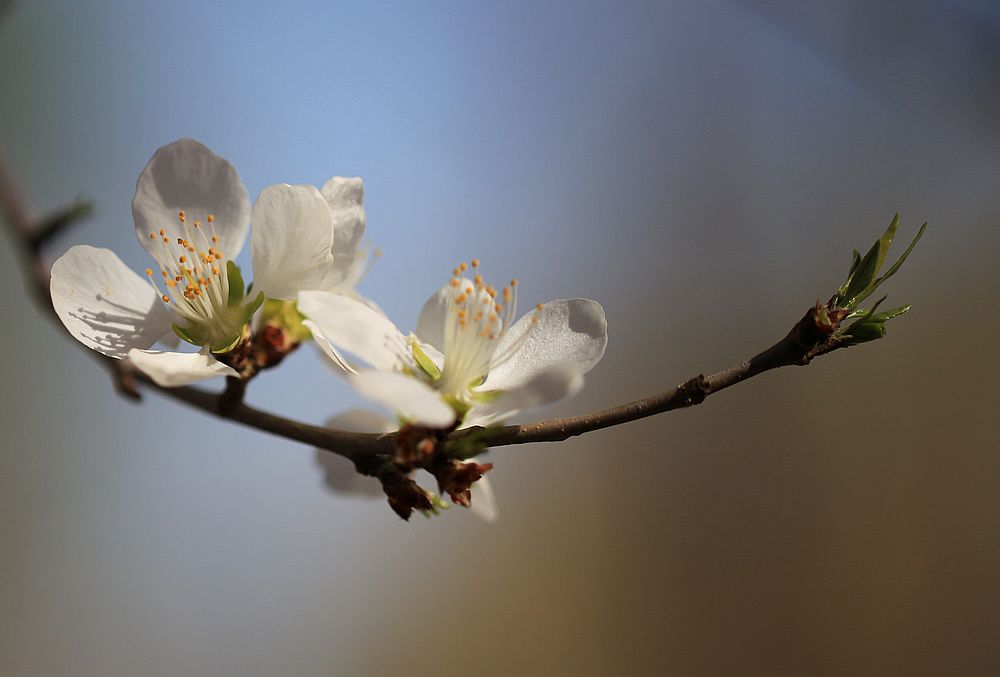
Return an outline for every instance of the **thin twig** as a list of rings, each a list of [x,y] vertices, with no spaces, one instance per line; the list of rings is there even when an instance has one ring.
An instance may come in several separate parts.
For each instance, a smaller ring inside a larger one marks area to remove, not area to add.
[[[458,441],[473,436],[490,447],[539,442],[561,441],[574,436],[701,403],[708,396],[766,371],[788,365],[805,365],[814,357],[839,346],[823,344],[826,337],[816,321],[815,309],[810,309],[783,339],[757,356],[709,376],[697,376],[667,391],[623,405],[582,415],[527,424],[490,428],[472,428],[453,432],[450,439]],[[162,388],[124,361],[114,360],[87,349],[110,368],[118,391],[133,399],[139,399],[138,384],[157,389],[163,395],[209,414],[282,437],[331,451],[353,461],[362,472],[373,474],[392,457],[395,434],[369,434],[344,432],[301,422],[254,408],[242,402],[246,381],[230,378],[224,391],[216,393],[192,387]],[[0,157],[0,206],[12,235],[21,247],[24,259],[26,281],[41,306],[52,311],[49,289],[49,271],[41,256],[41,250],[55,235],[90,213],[81,201],[51,217],[36,223]],[[50,317],[61,325],[53,311]]]

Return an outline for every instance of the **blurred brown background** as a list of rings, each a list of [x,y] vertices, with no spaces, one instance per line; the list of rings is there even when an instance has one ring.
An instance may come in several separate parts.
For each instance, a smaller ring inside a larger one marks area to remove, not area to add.
[[[383,503],[328,494],[310,449],[215,421],[151,395],[138,407],[116,398],[104,374],[28,303],[9,244],[1,249],[4,452],[0,456],[0,675],[992,675],[1000,673],[1000,466],[995,397],[1000,196],[1000,13],[990,1],[792,3],[734,2],[371,5],[21,2],[6,11],[0,30],[0,145],[40,211],[84,194],[97,199],[98,215],[54,246],[54,256],[76,241],[111,247],[138,270],[147,264],[133,238],[128,208],[135,177],[157,145],[193,135],[236,163],[252,195],[275,181],[320,183],[334,173],[366,178],[370,239],[386,252],[362,287],[405,328],[456,261],[479,255],[494,278],[519,276],[527,301],[582,295],[602,301],[609,317],[610,347],[582,394],[539,415],[567,414],[619,403],[732,364],[779,338],[806,307],[841,283],[853,248],[865,249],[899,210],[906,240],[927,219],[928,235],[888,288],[890,305],[914,304],[885,340],[756,378],[695,407],[563,443],[499,449],[491,455],[501,520],[489,526],[456,509],[434,520],[401,523]],[[316,422],[357,403],[304,349],[284,367],[252,384],[250,402]]]

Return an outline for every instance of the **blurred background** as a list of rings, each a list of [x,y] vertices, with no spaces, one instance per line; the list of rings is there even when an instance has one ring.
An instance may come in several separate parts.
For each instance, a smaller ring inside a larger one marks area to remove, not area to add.
[[[412,327],[423,301],[461,260],[479,256],[490,279],[520,278],[525,303],[578,295],[602,301],[610,323],[610,348],[579,396],[535,416],[577,413],[639,397],[744,359],[779,338],[812,302],[829,296],[846,274],[852,248],[866,249],[899,210],[906,241],[926,219],[928,234],[888,289],[890,305],[915,304],[882,341],[760,376],[698,406],[559,444],[502,448],[490,454],[501,519],[490,526],[457,507],[438,518],[402,523],[383,502],[330,494],[312,449],[206,417],[150,393],[138,407],[115,396],[105,373],[28,302],[9,238],[0,247],[3,451],[0,455],[0,674],[14,676],[227,675],[1000,675],[1000,436],[995,428],[1000,234],[1000,8],[987,0],[804,3],[779,1],[476,3],[24,2],[0,16],[0,146],[39,214],[82,194],[97,200],[97,215],[53,244],[52,258],[76,242],[112,247],[138,271],[148,265],[131,227],[134,179],[157,147],[184,135],[197,138],[237,165],[252,197],[272,182],[321,184],[334,173],[365,178],[369,241],[384,252],[361,287],[403,327]],[[316,423],[359,403],[307,347],[251,385],[250,403]]]

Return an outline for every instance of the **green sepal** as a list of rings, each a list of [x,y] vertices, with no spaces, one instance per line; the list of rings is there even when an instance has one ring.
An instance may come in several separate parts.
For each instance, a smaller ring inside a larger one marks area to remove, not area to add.
[[[306,319],[297,309],[297,303],[293,301],[267,299],[263,305],[261,313],[261,322],[279,325],[286,331],[289,336],[300,342],[312,339],[311,331],[302,323]]]
[[[247,324],[255,313],[265,301],[265,297],[263,292],[260,292],[254,300],[241,308],[240,315],[241,326]]]
[[[496,390],[477,391],[473,391],[471,395],[476,402],[482,404],[487,404],[492,402],[505,392],[503,390],[495,389]]]
[[[240,341],[243,336],[242,327],[239,332],[233,336],[213,343],[210,347],[212,353],[217,354],[224,354],[233,350]]]
[[[244,286],[244,281],[239,267],[231,260],[227,260],[226,264],[228,287],[228,294],[227,305],[230,307],[238,306],[242,301],[245,295]]]
[[[469,404],[463,400],[452,395],[446,395],[442,397],[448,405],[454,410],[458,419],[462,421],[471,408]]]
[[[185,328],[175,323],[172,326],[173,333],[181,339],[195,346],[203,346],[207,341],[207,337],[202,334],[197,326],[193,326]]]
[[[434,516],[439,515],[441,511],[450,509],[450,504],[441,497],[431,491],[427,491],[428,497],[431,504],[431,510],[422,510],[420,511],[423,516],[428,519]]]
[[[430,378],[435,381],[441,378],[441,371],[433,361],[420,346],[416,338],[411,336],[410,340],[411,350],[415,361],[422,371]]]

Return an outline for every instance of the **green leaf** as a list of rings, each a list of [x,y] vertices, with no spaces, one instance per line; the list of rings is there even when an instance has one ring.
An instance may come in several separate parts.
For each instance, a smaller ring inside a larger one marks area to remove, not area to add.
[[[207,339],[199,327],[193,326],[184,328],[175,323],[172,326],[173,332],[181,339],[191,344],[199,347],[205,344]]]
[[[412,354],[417,364],[424,373],[434,381],[440,379],[441,375],[441,371],[433,361],[420,346],[419,343],[415,337],[411,337],[410,341]]]
[[[926,221],[921,227],[913,240],[897,261],[881,277],[875,277],[884,262],[887,251],[876,256],[874,262],[875,266],[873,275],[864,286],[860,285],[861,278],[854,278],[844,298],[848,307],[852,307],[859,303],[876,291],[878,287],[896,273],[924,234],[927,225]],[[884,242],[891,243],[895,234],[895,228],[890,224],[890,228],[874,246],[872,250],[879,250]],[[895,225],[898,221],[898,217],[892,221]],[[860,267],[865,268],[864,260]]]
[[[889,226],[878,242],[879,246],[879,253],[876,268],[876,274],[882,267],[892,244],[899,225],[899,214],[896,212]]]
[[[926,221],[921,227],[916,235],[907,248],[896,262],[887,270],[885,274],[876,280],[873,286],[872,291],[879,285],[888,279],[897,272],[923,235],[927,226]]]
[[[853,257],[851,266],[847,278],[838,291],[836,305],[840,305],[846,299],[845,295],[861,262],[861,256],[859,250],[853,250]]]
[[[876,241],[868,252],[863,257],[849,283],[843,297],[849,308],[863,299],[861,292],[867,288],[877,273],[877,267],[880,256],[881,239]]]
[[[857,322],[850,326],[847,333],[843,338],[844,345],[855,345],[866,342],[883,338],[887,330],[885,323],[881,322]]]
[[[239,267],[231,260],[227,260],[226,267],[229,293],[228,294],[227,305],[230,307],[238,306],[242,301],[244,297],[244,281]]]
[[[885,322],[900,316],[908,312],[911,307],[910,305],[905,305],[894,309],[872,315],[871,321],[880,322]]]

